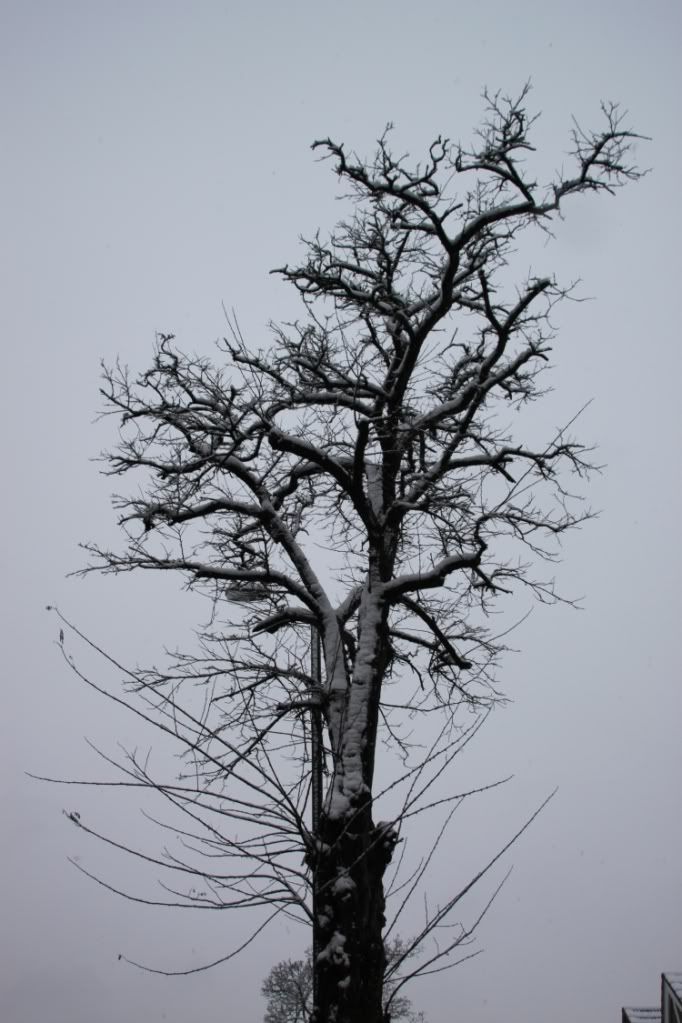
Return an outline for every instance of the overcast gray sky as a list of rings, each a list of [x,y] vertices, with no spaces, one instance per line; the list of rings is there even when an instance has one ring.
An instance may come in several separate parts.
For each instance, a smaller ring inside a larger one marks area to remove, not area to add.
[[[156,329],[175,333],[185,347],[205,352],[225,329],[221,303],[235,308],[247,337],[262,345],[267,321],[292,314],[294,297],[266,271],[296,257],[298,234],[331,227],[339,212],[334,175],[309,152],[310,141],[327,134],[365,153],[388,120],[396,123],[396,145],[417,156],[438,132],[467,141],[480,116],[482,87],[514,91],[533,78],[539,167],[551,172],[564,158],[571,116],[596,125],[600,99],[621,100],[638,130],[654,138],[637,156],[653,173],[611,199],[568,203],[566,221],[536,260],[564,281],[580,277],[591,303],[567,306],[556,317],[560,332],[553,384],[537,424],[548,432],[593,397],[580,431],[598,442],[605,473],[590,486],[589,500],[603,515],[568,540],[558,578],[565,593],[583,597],[584,611],[539,608],[517,634],[501,682],[514,702],[485,726],[464,768],[468,779],[516,774],[503,795],[473,803],[436,866],[429,898],[437,904],[455,873],[481,861],[556,784],[560,793],[510,856],[515,870],[479,933],[484,955],[411,991],[431,1023],[619,1020],[620,1005],[655,1003],[660,970],[682,969],[679,516],[680,89],[681,13],[678,0],[485,3],[311,2],[8,2],[0,2],[2,138],[3,426],[6,490],[2,504],[4,699],[1,732],[3,765],[1,1018],[8,1023],[117,1023],[121,1020],[262,1020],[261,980],[275,960],[305,948],[306,934],[281,927],[228,966],[185,980],[142,975],[117,960],[119,951],[173,969],[201,962],[238,944],[242,921],[225,914],[171,913],[130,905],[91,884],[67,863],[69,854],[145,894],[153,880],[89,842],[60,813],[73,807],[125,836],[151,835],[132,804],[31,782],[24,770],[78,777],[103,776],[83,736],[112,751],[118,740],[145,743],[135,725],[79,687],[60,661],[54,622],[42,609],[53,601],[88,632],[131,661],[151,659],[163,644],[189,640],[198,609],[170,579],[65,579],[82,561],[77,541],[116,537],[109,488],[89,459],[113,438],[114,422],[95,423],[100,357],[145,368]]]

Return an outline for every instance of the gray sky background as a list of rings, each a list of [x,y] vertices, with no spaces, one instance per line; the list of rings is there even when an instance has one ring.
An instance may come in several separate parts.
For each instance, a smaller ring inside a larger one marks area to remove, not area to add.
[[[548,174],[562,162],[572,115],[597,125],[599,99],[621,100],[638,130],[654,138],[637,155],[653,172],[612,199],[573,201],[553,243],[537,248],[537,265],[567,281],[579,277],[592,302],[564,307],[556,317],[560,331],[552,393],[537,414],[537,429],[546,436],[592,397],[580,433],[597,442],[606,471],[590,485],[589,500],[602,517],[568,539],[558,577],[565,594],[583,597],[584,611],[540,607],[517,633],[501,681],[514,702],[487,722],[456,779],[485,781],[514,772],[512,786],[470,805],[436,864],[428,898],[434,905],[558,784],[559,794],[508,858],[515,869],[480,931],[481,957],[413,987],[411,997],[433,1023],[462,1019],[468,1023],[618,1020],[621,1004],[655,1004],[660,970],[682,968],[679,475],[680,71],[682,9],[677,1],[541,3],[342,3],[4,2],[0,6],[2,136],[3,426],[6,489],[2,507],[4,707],[0,729],[2,768],[0,1017],[7,1023],[117,1023],[121,1020],[261,1020],[260,982],[274,961],[305,948],[306,935],[284,926],[259,940],[237,962],[188,979],[146,976],[117,961],[119,951],[169,969],[196,965],[237,945],[245,921],[225,914],[160,911],[125,903],[90,883],[67,863],[69,855],[144,896],[154,879],[89,841],[60,814],[63,806],[133,841],[156,838],[131,801],[33,783],[25,770],[75,777],[104,776],[83,735],[106,749],[155,739],[79,685],[62,664],[45,603],[58,603],[84,630],[129,661],[152,659],[162,645],[187,642],[201,612],[172,579],[65,579],[82,561],[78,540],[116,538],[109,488],[89,459],[114,438],[114,421],[95,423],[100,357],[146,367],[155,330],[174,332],[184,347],[207,353],[225,328],[221,303],[235,308],[247,337],[262,345],[267,321],[295,314],[294,297],[266,271],[296,257],[298,234],[331,227],[340,212],[334,175],[309,152],[310,141],[328,134],[365,153],[388,120],[396,122],[396,145],[417,157],[438,132],[467,141],[480,116],[482,86],[515,92],[533,78],[538,168]]]

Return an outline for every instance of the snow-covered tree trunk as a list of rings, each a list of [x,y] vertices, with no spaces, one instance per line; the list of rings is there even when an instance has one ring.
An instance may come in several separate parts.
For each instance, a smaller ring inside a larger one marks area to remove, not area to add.
[[[382,1000],[385,959],[382,935],[385,923],[384,873],[392,852],[392,837],[372,822],[370,809],[368,805],[349,820],[325,818],[321,830],[323,849],[319,863],[317,880],[321,890],[317,925],[320,948],[317,961],[317,1001],[315,1023],[356,1023],[361,1020],[371,1023],[381,1023],[383,1017]]]
[[[330,734],[336,749],[334,772],[320,828],[316,877],[318,917],[315,922],[317,955],[317,1002],[314,1023],[350,1023],[361,1019],[371,1023],[379,1023],[383,1018],[382,998],[385,961],[383,934],[385,919],[384,873],[392,855],[396,833],[386,824],[375,825],[372,815],[372,787],[380,689],[388,660],[387,604],[384,597],[380,558],[373,553],[358,613],[358,642],[353,672],[340,706],[331,709]]]

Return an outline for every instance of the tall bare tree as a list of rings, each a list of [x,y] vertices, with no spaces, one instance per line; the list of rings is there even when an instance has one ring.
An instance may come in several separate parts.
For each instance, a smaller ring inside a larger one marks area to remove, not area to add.
[[[142,570],[182,573],[189,587],[209,594],[214,612],[197,651],[179,654],[167,671],[130,672],[129,681],[147,700],[138,711],[183,742],[194,765],[184,779],[162,782],[133,757],[124,765],[134,783],[153,787],[187,816],[187,858],[159,856],[157,862],[202,887],[175,891],[171,904],[254,907],[306,917],[314,925],[315,1023],[376,1023],[390,1017],[382,1002],[386,966],[387,868],[416,815],[434,807],[431,790],[498,696],[495,668],[505,641],[488,628],[488,615],[495,602],[525,585],[543,602],[556,599],[552,585],[533,574],[539,560],[555,558],[557,538],[590,514],[572,494],[572,479],[588,473],[589,454],[564,428],[532,445],[520,439],[523,407],[539,395],[553,340],[550,311],[569,291],[543,272],[518,276],[513,259],[527,230],[548,231],[571,195],[609,192],[640,175],[631,162],[632,134],[615,105],[602,105],[603,125],[596,133],[573,126],[571,167],[544,186],[530,172],[532,126],[525,89],[517,99],[488,94],[485,119],[469,149],[437,137],[421,164],[393,155],[388,129],[367,161],[330,139],[314,142],[314,152],[329,160],[348,201],[349,215],[330,233],[307,240],[302,261],[273,271],[297,290],[304,306],[301,321],[272,327],[271,346],[258,350],[242,337],[236,321],[214,360],[183,354],[170,334],[159,336],[150,369],[136,377],[120,364],[104,372],[107,409],[120,417],[121,441],[107,459],[110,474],[135,476],[138,490],[116,498],[126,541],[120,552],[89,545],[93,568],[115,573]],[[402,978],[437,970],[465,945],[474,925],[452,933]],[[429,917],[404,956],[445,920],[474,879]],[[324,790],[311,825],[311,741],[322,723],[312,777]],[[426,871],[427,862],[396,896],[396,918]],[[309,665],[310,629],[321,642],[321,677]],[[451,812],[464,795],[451,793],[440,805]],[[461,719],[462,705],[479,713]],[[378,802],[389,808],[377,821]]]

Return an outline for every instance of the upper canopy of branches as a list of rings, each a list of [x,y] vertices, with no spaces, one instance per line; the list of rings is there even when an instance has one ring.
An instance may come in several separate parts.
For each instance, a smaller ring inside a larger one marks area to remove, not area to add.
[[[485,678],[495,646],[472,620],[471,610],[516,581],[533,584],[540,598],[551,597],[551,589],[531,581],[508,539],[520,541],[536,554],[552,556],[551,540],[585,514],[568,499],[563,471],[584,472],[583,448],[561,432],[531,450],[510,434],[510,411],[538,395],[538,377],[552,346],[548,312],[564,291],[547,275],[518,282],[514,295],[500,277],[518,233],[535,225],[546,228],[569,194],[611,190],[639,175],[628,160],[634,134],[625,128],[617,106],[603,105],[604,126],[596,133],[573,130],[573,166],[544,187],[528,176],[524,162],[532,147],[525,89],[518,99],[487,95],[488,116],[472,150],[438,137],[421,165],[393,156],[385,132],[371,161],[364,161],[329,139],[314,143],[350,191],[355,210],[326,241],[313,238],[302,263],[275,271],[299,290],[307,307],[305,321],[274,328],[274,345],[255,352],[242,340],[236,324],[224,344],[225,366],[178,352],[171,336],[160,336],[151,370],[134,380],[121,365],[107,371],[104,393],[111,410],[121,413],[124,430],[120,449],[109,456],[111,473],[148,470],[140,497],[119,499],[130,542],[123,555],[93,549],[100,565],[116,571],[135,568],[180,569],[194,585],[207,582],[216,596],[239,591],[257,599],[254,623],[265,629],[314,620],[327,636],[340,636],[351,669],[354,652],[351,624],[358,608],[369,556],[377,560],[391,614],[392,656],[419,672],[419,653],[429,655],[429,677],[445,681],[440,694],[463,692],[466,672]],[[328,549],[342,552],[344,565],[331,589],[308,549],[313,535]]]

